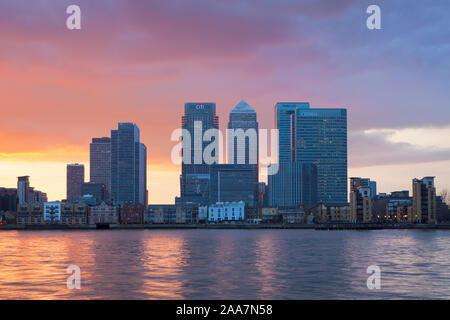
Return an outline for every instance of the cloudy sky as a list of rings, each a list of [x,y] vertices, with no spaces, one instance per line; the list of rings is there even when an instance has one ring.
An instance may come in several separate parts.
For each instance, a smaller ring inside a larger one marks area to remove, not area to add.
[[[450,188],[450,1],[372,0],[269,0],[242,1],[236,0],[169,0],[163,1],[77,0],[0,0],[0,186],[14,187],[18,175],[31,175],[31,185],[48,193],[51,200],[65,198],[65,164],[74,162],[85,163],[88,178],[89,143],[92,137],[108,136],[119,121],[136,122],[141,130],[141,138],[148,148],[148,189],[151,203],[171,203],[179,191],[180,167],[171,163],[170,152],[175,143],[170,141],[171,132],[180,126],[184,103],[190,101],[209,101],[217,103],[221,129],[225,128],[229,111],[243,98],[257,111],[261,128],[273,128],[274,104],[278,101],[309,101],[313,107],[348,107],[349,145],[349,176],[362,176],[376,179],[381,192],[410,188],[412,178],[430,175],[437,176],[437,189]],[[366,8],[372,4],[380,5],[382,15],[382,30],[368,30]],[[69,4],[79,4],[82,13],[81,30],[68,30],[66,9]]]

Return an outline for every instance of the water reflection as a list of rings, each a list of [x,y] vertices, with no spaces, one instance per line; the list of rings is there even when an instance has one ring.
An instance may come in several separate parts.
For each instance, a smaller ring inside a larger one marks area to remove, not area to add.
[[[367,231],[259,230],[128,230],[118,231],[107,230],[103,231],[2,231],[0,239],[0,299],[262,299],[349,299],[450,298],[450,232],[444,230],[428,231],[401,230]],[[382,289],[373,291],[367,289],[366,282],[368,276],[365,271],[369,265],[379,265],[382,270]],[[66,268],[72,264],[80,266],[82,274],[81,290],[69,290],[66,286],[67,277]]]

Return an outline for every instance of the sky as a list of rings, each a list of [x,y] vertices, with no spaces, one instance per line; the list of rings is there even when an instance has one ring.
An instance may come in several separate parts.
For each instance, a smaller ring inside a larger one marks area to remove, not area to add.
[[[141,140],[148,147],[148,186],[150,203],[172,203],[179,194],[180,166],[172,163],[170,153],[176,143],[170,140],[171,133],[180,126],[185,102],[216,102],[221,128],[226,128],[229,112],[242,98],[257,111],[260,128],[274,128],[274,103],[281,101],[308,101],[313,107],[344,107],[348,109],[349,176],[362,176],[377,180],[379,192],[411,189],[411,180],[416,177],[435,176],[438,191],[450,188],[450,4],[448,0],[417,1],[413,0],[339,0],[263,0],[251,1],[229,0],[168,0],[164,1],[118,0],[22,0],[18,1],[0,0],[0,186],[16,187],[17,176],[30,175],[31,186],[48,193],[50,200],[64,199],[66,191],[66,163],[84,163],[89,178],[89,143],[93,137],[109,136],[119,122],[135,122],[140,128]],[[370,30],[366,27],[367,7],[373,3],[381,7],[381,30]],[[66,9],[71,3],[81,7],[81,30],[68,30]]]

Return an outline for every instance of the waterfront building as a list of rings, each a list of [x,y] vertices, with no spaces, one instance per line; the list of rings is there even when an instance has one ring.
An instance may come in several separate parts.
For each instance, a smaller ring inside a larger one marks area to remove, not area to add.
[[[17,193],[17,189],[15,188],[4,188],[0,187],[0,212],[5,212],[9,211],[16,212],[17,210],[17,204],[18,200]]]
[[[89,224],[93,225],[96,224],[119,224],[119,211],[120,213],[119,207],[114,205],[110,205],[103,201],[100,205],[94,206],[90,208],[89,213]]]
[[[85,202],[79,202],[75,204],[70,203],[66,202],[67,203],[61,203],[61,224],[68,225],[84,225],[88,223],[88,219],[89,207]]]
[[[208,215],[208,207],[206,206],[199,206],[198,209],[197,222],[200,223],[206,223]]]
[[[110,192],[111,188],[111,137],[103,137],[101,138],[93,138],[90,147],[90,182],[92,183],[105,185],[106,190],[105,199],[109,199]]]
[[[69,201],[78,199],[82,194],[81,189],[84,182],[84,165],[76,163],[74,164],[67,164],[67,199]]]
[[[118,130],[111,130],[111,197],[115,204],[124,204],[125,202],[140,203],[147,207],[147,199],[148,195],[146,186],[147,184],[147,150],[144,144],[140,143],[140,132],[138,126],[134,123],[118,123]]]
[[[147,222],[149,223],[160,224],[167,224],[176,223],[176,205],[161,205],[155,204],[157,205],[149,205],[148,208],[148,217]]]
[[[316,222],[323,223],[350,222],[353,220],[352,218],[350,206],[347,204],[325,204],[321,203],[311,209],[314,215]]]
[[[20,224],[27,224],[31,225],[38,224],[42,224],[44,223],[43,216],[43,204],[33,204],[21,203],[23,204],[19,204],[18,208],[17,217],[17,223]]]
[[[412,185],[413,193],[413,205],[412,216],[411,221],[416,223],[433,224],[436,222],[436,189],[434,185],[434,177],[425,177],[422,179],[413,179]]]
[[[208,222],[211,223],[233,222],[240,221],[244,221],[245,217],[245,204],[242,200],[238,202],[218,202],[214,204],[209,205],[208,210]]]
[[[304,207],[280,207],[282,208],[278,208],[278,214],[281,216],[283,224],[298,224],[313,223],[313,221],[312,216],[308,215],[303,208]]]
[[[354,191],[362,187],[370,188],[371,195],[372,199],[375,199],[377,194],[377,186],[376,181],[371,181],[371,179],[370,178],[352,177],[350,179],[350,192]]]
[[[88,182],[82,184],[82,193],[81,191],[82,196],[89,195],[90,195],[99,203],[102,201],[106,200],[107,191],[106,188],[105,184],[101,183]]]
[[[175,223],[180,224],[194,224],[198,223],[199,206],[197,204],[193,203],[191,204],[180,204],[176,205],[175,212]]]
[[[219,119],[216,113],[216,107],[215,103],[185,103],[185,112],[182,118],[183,139],[182,152],[183,156],[182,171],[180,178],[180,191],[181,197],[180,202],[186,202],[195,201],[198,203],[207,203],[209,200],[209,165],[204,161],[203,154],[204,149],[212,142],[203,141],[203,135],[208,129],[219,129]],[[187,197],[190,200],[182,200]],[[212,156],[219,156],[214,154]]]
[[[301,102],[280,102],[275,105],[276,117],[276,126],[279,131],[279,138],[278,151],[280,164],[302,161],[316,165],[318,174],[318,201],[324,203],[347,203],[347,114],[346,109],[310,108],[309,103]]]
[[[309,205],[313,205],[317,203],[318,187],[318,172],[317,168],[314,164],[297,161],[298,162],[282,163],[278,164],[278,172],[273,175],[269,175],[268,179],[269,183],[268,202],[269,206],[288,206]]]
[[[143,224],[144,222],[144,218],[145,208],[143,204],[139,203],[134,203],[126,202],[121,206],[120,211],[120,223],[123,224]]]
[[[253,165],[239,164],[215,164],[210,166],[210,198],[209,203],[224,202],[229,202],[244,201],[247,205],[251,206],[255,205],[258,196],[257,191],[257,167]]]
[[[373,222],[373,202],[370,191],[370,188],[366,187],[361,187],[356,190],[351,192],[350,197],[350,205],[352,221],[355,222],[361,222],[366,223]]]

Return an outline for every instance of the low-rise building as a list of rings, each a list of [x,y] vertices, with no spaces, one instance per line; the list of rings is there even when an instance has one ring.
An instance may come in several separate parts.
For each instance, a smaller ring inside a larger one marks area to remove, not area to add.
[[[208,219],[209,223],[218,223],[236,221],[244,221],[245,216],[245,204],[242,200],[238,202],[218,202],[209,206],[208,211]]]
[[[145,209],[144,205],[139,203],[134,203],[126,202],[121,206],[120,211],[120,223],[123,224],[143,224],[144,222],[144,215]]]
[[[119,211],[120,211],[118,206],[110,205],[104,202],[100,203],[102,204],[96,206],[92,206],[89,211],[89,224],[119,224]]]
[[[347,204],[324,204],[322,203],[310,209],[315,218],[315,221],[321,223],[328,223],[332,222],[337,223],[347,223],[352,221],[350,206]]]
[[[168,224],[175,223],[176,221],[176,206],[174,205],[149,205],[148,208],[148,216],[147,223],[164,224]]]

